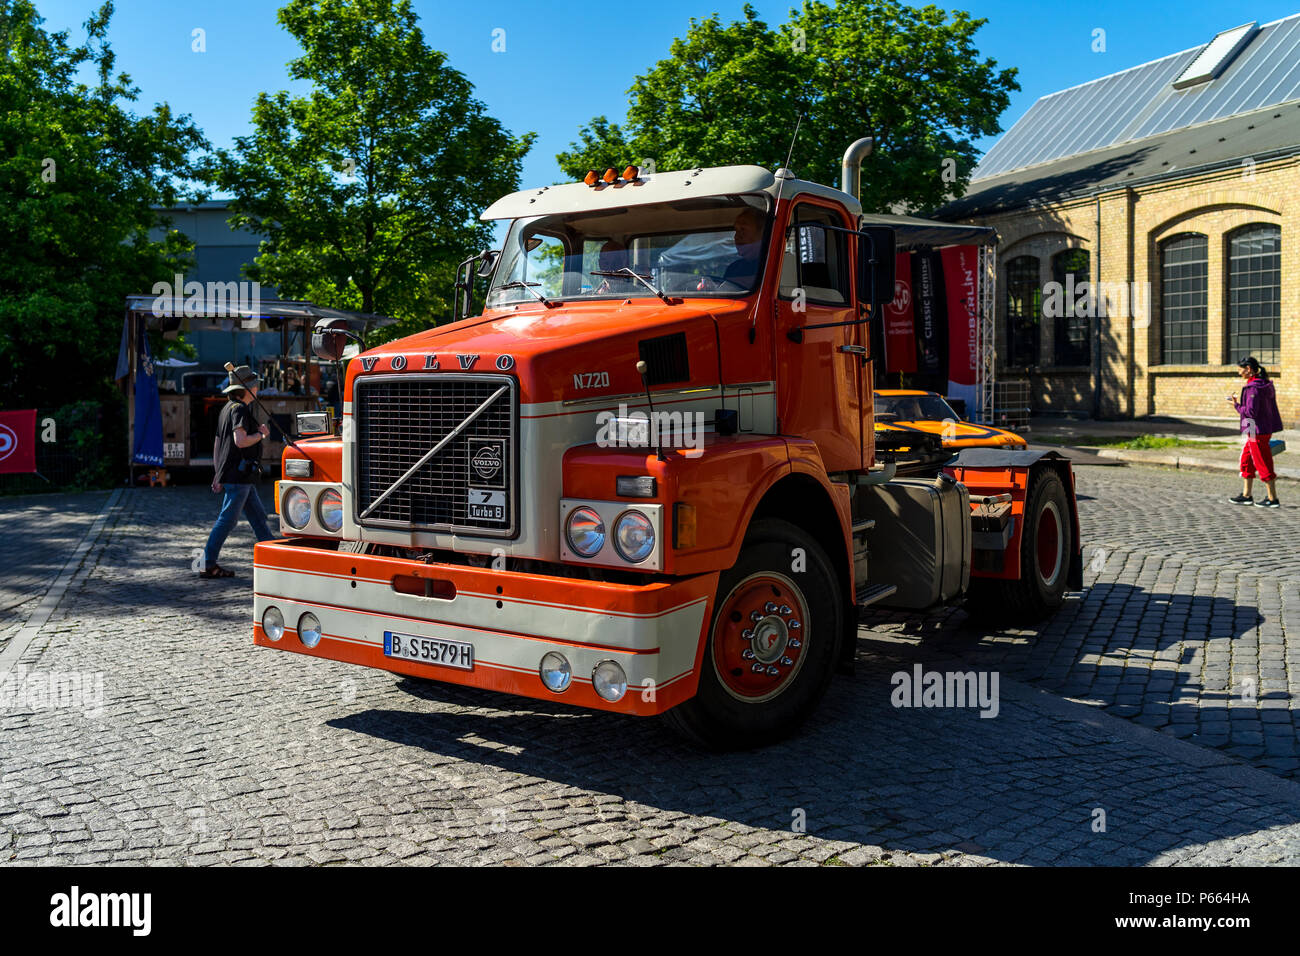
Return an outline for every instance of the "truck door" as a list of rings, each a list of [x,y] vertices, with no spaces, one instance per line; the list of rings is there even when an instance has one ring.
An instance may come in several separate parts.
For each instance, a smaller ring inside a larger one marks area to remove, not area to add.
[[[839,207],[803,199],[795,204],[773,241],[784,244],[776,310],[776,376],[779,431],[783,434],[810,438],[816,442],[828,472],[862,469],[863,465],[862,359],[867,344],[864,325],[851,324],[858,318],[853,299],[848,235],[824,227],[853,228]],[[791,331],[803,340],[792,341]]]

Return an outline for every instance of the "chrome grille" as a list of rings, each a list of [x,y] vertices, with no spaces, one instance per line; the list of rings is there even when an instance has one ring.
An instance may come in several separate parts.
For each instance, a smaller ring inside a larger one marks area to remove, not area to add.
[[[429,376],[409,375],[363,376],[356,381],[353,408],[355,439],[355,481],[354,516],[360,525],[446,531],[467,531],[481,535],[512,536],[516,529],[515,501],[516,407],[514,380],[504,376],[469,376],[452,373]],[[440,442],[504,385],[508,389],[369,514],[367,509]],[[491,520],[470,515],[469,496],[472,489],[489,489],[495,502],[504,494],[505,521]],[[475,471],[470,455],[500,446],[500,471],[487,479]]]

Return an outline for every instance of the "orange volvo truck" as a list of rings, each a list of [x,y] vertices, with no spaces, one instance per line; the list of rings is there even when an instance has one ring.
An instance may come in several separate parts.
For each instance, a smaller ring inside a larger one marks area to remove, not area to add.
[[[255,548],[254,638],[257,645],[529,697],[633,715],[660,715],[695,742],[718,749],[760,745],[790,732],[812,713],[836,670],[853,666],[858,608],[873,603],[916,609],[959,600],[992,621],[1039,618],[1055,610],[1082,574],[1073,477],[1066,459],[1024,451],[968,448],[952,459],[938,445],[882,447],[873,425],[873,315],[893,296],[895,247],[919,221],[864,216],[854,195],[754,165],[643,174],[637,167],[589,173],[583,182],[516,192],[491,205],[482,218],[510,221],[502,247],[461,264],[456,321],[361,353],[348,363],[341,422],[301,415],[299,449],[286,448],[277,498],[284,538]],[[354,332],[325,319],[316,326],[312,347],[323,359],[339,361]],[[842,182],[855,190],[868,139],[846,151]],[[482,313],[472,316],[474,275],[488,280]]]

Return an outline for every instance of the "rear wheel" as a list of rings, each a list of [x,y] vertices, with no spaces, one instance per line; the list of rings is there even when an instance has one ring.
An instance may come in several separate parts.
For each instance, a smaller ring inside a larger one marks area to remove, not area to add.
[[[710,749],[735,749],[763,745],[789,734],[810,714],[826,690],[836,662],[844,612],[839,582],[828,558],[813,538],[792,524],[778,519],[760,519],[752,524],[735,567],[721,574],[696,696],[665,714],[668,725],[694,742]]]
[[[967,609],[975,617],[988,622],[1029,623],[1045,618],[1061,606],[1067,586],[1068,571],[1075,546],[1067,494],[1058,473],[1044,467],[1036,472],[1026,499],[1020,547],[1021,578],[1013,581],[983,578],[972,580],[967,599]]]

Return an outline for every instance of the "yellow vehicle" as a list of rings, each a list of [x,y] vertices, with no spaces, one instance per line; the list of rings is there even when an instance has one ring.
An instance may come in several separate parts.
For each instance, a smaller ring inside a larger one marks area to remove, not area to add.
[[[928,391],[894,389],[873,391],[875,429],[878,439],[884,433],[919,432],[940,437],[944,451],[975,447],[990,447],[1006,449],[1025,449],[1029,445],[1024,438],[1012,432],[979,424],[961,421],[959,416],[938,393]]]

